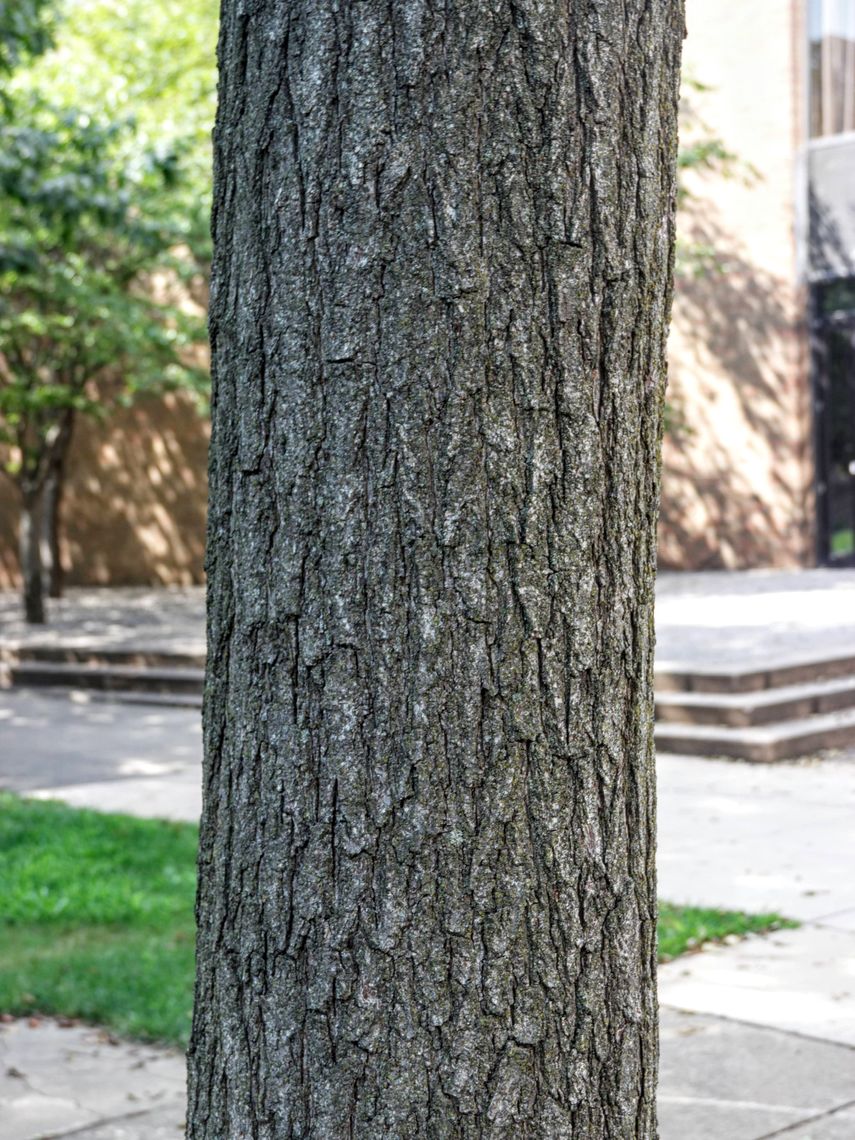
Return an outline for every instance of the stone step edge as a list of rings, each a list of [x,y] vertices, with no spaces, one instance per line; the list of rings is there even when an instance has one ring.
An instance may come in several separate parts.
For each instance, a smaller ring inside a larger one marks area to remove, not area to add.
[[[842,657],[791,661],[754,669],[685,667],[664,665],[654,671],[656,693],[677,692],[737,694],[837,678],[855,674],[855,654]],[[97,648],[84,646],[0,644],[0,663],[12,666],[36,662],[98,666],[129,666],[141,668],[205,669],[205,653],[163,649]]]
[[[45,663],[56,664],[101,666],[132,666],[140,668],[188,668],[204,670],[206,654],[179,650],[132,648],[95,648],[87,646],[0,644],[0,663],[10,665]]]
[[[711,757],[721,756],[760,762],[770,762],[801,757],[826,749],[855,746],[855,708],[844,711],[762,726],[736,728],[725,726],[691,725],[659,722],[655,727],[654,735],[657,751]]]
[[[105,704],[114,703],[140,705],[156,707],[191,708],[202,710],[202,692],[188,692],[147,691],[133,690],[90,690],[72,689],[68,691],[79,699],[84,698],[90,701]]]
[[[655,688],[661,692],[685,691],[731,693],[760,691],[766,689],[835,678],[855,674],[855,654],[836,657],[793,660],[751,669],[687,667],[664,665],[654,671]]]
[[[655,693],[656,715],[660,723],[673,723],[748,727],[803,718],[838,711],[855,706],[855,676],[766,689],[745,693],[711,693],[680,690]]]
[[[196,668],[172,668],[125,665],[101,665],[43,662],[24,662],[17,664],[4,663],[2,672],[5,685],[25,687],[62,687],[78,689],[90,688],[94,690],[115,689],[129,690],[151,688],[201,691],[204,680],[204,670]]]

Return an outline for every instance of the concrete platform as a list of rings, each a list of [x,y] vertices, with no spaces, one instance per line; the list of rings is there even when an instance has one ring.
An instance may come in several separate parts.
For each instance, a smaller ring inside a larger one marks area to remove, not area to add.
[[[19,1020],[0,1025],[0,1134],[4,1140],[33,1140],[71,1136],[105,1140],[176,1140],[183,1135],[185,1104],[185,1061],[178,1052],[119,1042],[99,1030],[86,1027],[62,1027],[54,1020],[33,1021]]]
[[[811,761],[762,767],[676,755],[659,757],[660,896],[671,901],[758,911],[776,910],[806,922],[802,929],[703,951],[662,968],[661,1140],[855,1140],[855,749]],[[88,697],[20,691],[0,693],[0,786],[93,807],[189,819],[198,818],[200,735],[198,710],[111,704]],[[855,572],[818,571],[805,574],[667,575],[660,580],[657,614],[660,664],[680,669],[767,670],[770,649],[780,663],[851,654],[855,645]],[[89,1140],[164,1140],[181,1136],[183,1063],[174,1055],[147,1050],[142,1073],[156,1074],[161,1055],[166,1063],[164,1081],[140,1090],[123,1076],[138,1046],[111,1046],[96,1034],[78,1047],[62,1047],[87,1030],[33,1029],[20,1023],[0,1029],[0,1136],[14,1140],[74,1136]],[[81,619],[103,651],[198,652],[202,642],[201,592],[161,605],[159,592],[109,596],[92,591],[72,596],[49,635],[59,647],[75,645]],[[2,1049],[14,1034],[26,1045],[25,1027],[44,1055],[41,1067]],[[77,1075],[89,1071],[91,1090],[76,1096]],[[74,1075],[47,1082],[45,1072]],[[98,1080],[106,1090],[103,1103],[96,1098]]]
[[[155,653],[199,655],[205,652],[205,600],[203,587],[169,588],[70,588],[62,599],[46,601],[48,621],[44,626],[29,626],[22,620],[19,594],[6,591],[0,593],[0,643],[7,648],[31,647],[35,646],[71,649],[83,648],[89,651],[147,651]]]
[[[659,576],[656,595],[657,669],[662,671],[692,669],[723,670],[765,668],[771,659],[789,662],[819,658],[851,656],[855,650],[855,569],[815,569],[796,571],[754,571],[742,572],[664,573]]]
[[[780,1130],[812,1122],[805,1136],[824,1135],[810,1130],[819,1123],[840,1122],[846,1118],[835,1114],[852,1099],[855,1082],[855,1053],[848,1048],[721,1018],[664,1009],[661,1018],[661,1053],[659,1098],[660,1140],[754,1140],[777,1135]]]

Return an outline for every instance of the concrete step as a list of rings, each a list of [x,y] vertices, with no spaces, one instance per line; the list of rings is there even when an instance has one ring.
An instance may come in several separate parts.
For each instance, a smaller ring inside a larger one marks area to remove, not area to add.
[[[49,687],[120,692],[132,692],[201,694],[204,680],[204,670],[197,668],[171,668],[116,664],[89,664],[69,662],[57,663],[45,661],[25,661],[17,663],[7,663],[4,669],[5,683],[12,686]]]
[[[0,664],[13,665],[39,662],[95,665],[100,666],[130,666],[173,669],[205,669],[205,653],[183,652],[164,649],[118,648],[95,648],[88,646],[22,645],[0,645]]]
[[[656,749],[661,752],[712,757],[720,756],[762,762],[768,762],[805,756],[824,749],[855,746],[855,707],[841,711],[759,726],[739,727],[700,724],[658,723],[655,728]]]
[[[775,687],[798,685],[855,675],[855,655],[849,655],[824,659],[782,660],[763,667],[746,670],[731,668],[686,668],[663,665],[655,671],[655,685],[657,692],[694,692],[727,693],[756,692]]]
[[[838,679],[778,687],[745,693],[713,693],[688,691],[656,692],[656,715],[659,723],[673,723],[743,727],[772,724],[855,707],[855,675]]]

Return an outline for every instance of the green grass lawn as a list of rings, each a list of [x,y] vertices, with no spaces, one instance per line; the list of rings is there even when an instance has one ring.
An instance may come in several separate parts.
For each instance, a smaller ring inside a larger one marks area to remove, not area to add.
[[[99,1023],[126,1035],[184,1045],[189,1032],[193,973],[193,910],[197,830],[195,826],[91,812],[0,794],[0,1012],[58,1014]],[[756,916],[661,904],[660,955],[666,960],[708,940],[789,925],[777,915]]]
[[[855,532],[850,528],[834,531],[831,536],[831,555],[836,556],[850,555],[855,550]]]

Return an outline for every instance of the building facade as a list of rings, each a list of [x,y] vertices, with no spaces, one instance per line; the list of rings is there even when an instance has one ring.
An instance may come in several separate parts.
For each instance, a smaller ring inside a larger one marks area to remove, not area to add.
[[[855,0],[687,0],[686,70],[710,89],[697,98],[703,123],[737,158],[726,177],[695,176],[682,215],[682,238],[706,245],[717,264],[707,273],[677,279],[671,348],[671,399],[675,424],[664,440],[661,562],[668,568],[839,566],[855,560],[855,160]]]
[[[687,0],[688,135],[718,138],[735,157],[723,170],[687,172],[687,197],[680,209],[682,244],[707,254],[677,281],[670,351],[669,426],[664,443],[660,556],[663,567],[689,569],[855,564],[855,0]],[[206,425],[190,407],[172,396],[167,402],[141,405],[106,425],[79,425],[73,447],[64,509],[64,555],[71,583],[194,583],[203,575]],[[13,585],[16,576],[14,492],[5,486],[0,491],[0,585]]]

